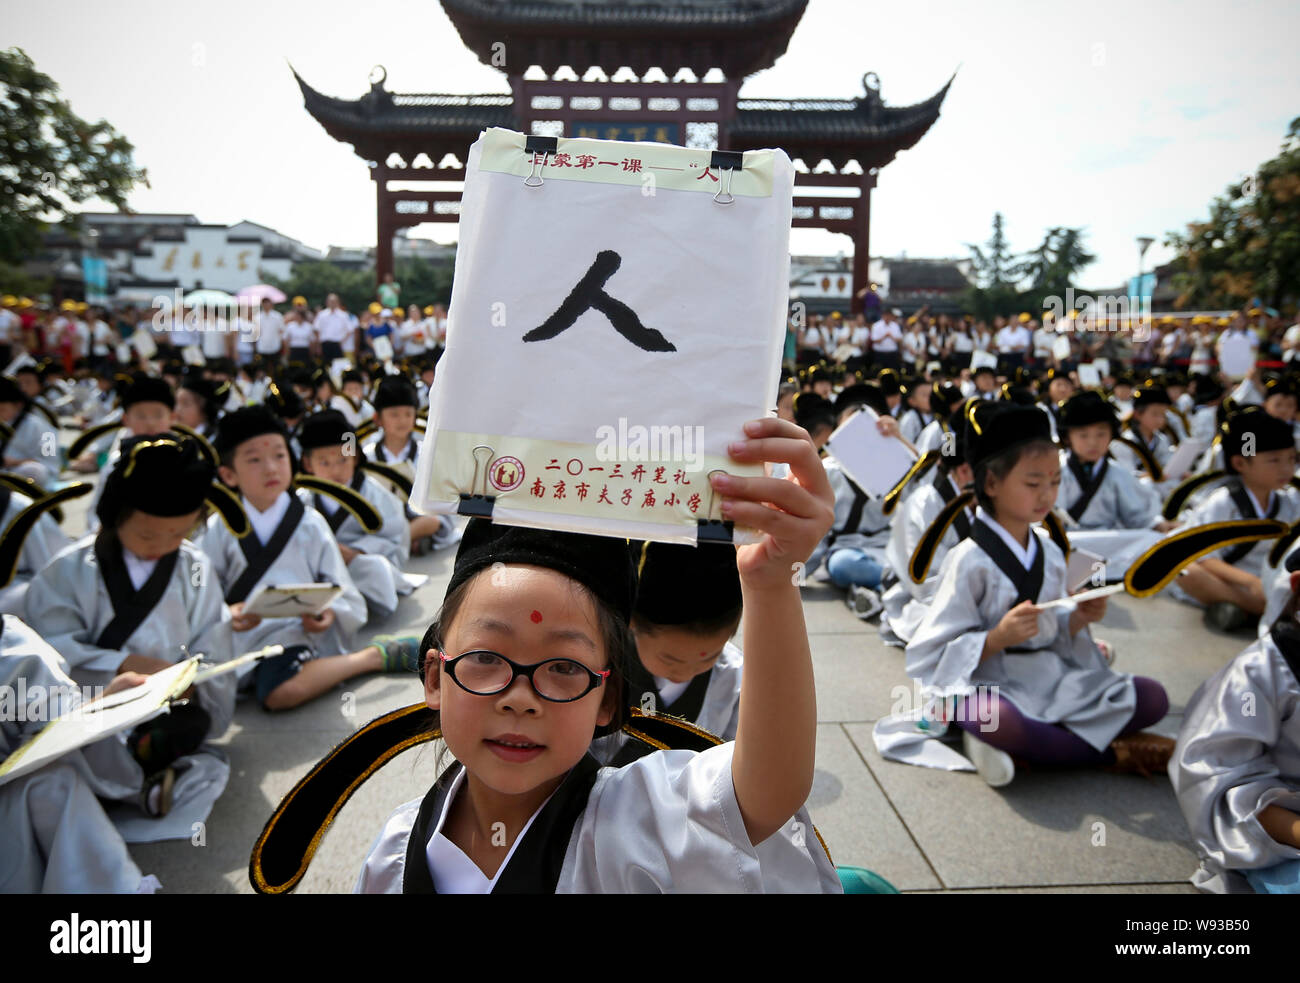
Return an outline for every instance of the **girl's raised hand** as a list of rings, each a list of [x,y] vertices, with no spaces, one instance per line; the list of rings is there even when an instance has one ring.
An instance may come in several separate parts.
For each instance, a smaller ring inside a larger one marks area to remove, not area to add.
[[[745,423],[746,439],[728,446],[733,460],[749,464],[784,462],[789,465],[789,478],[747,477],[718,474],[712,476],[712,486],[723,499],[721,506],[723,518],[765,533],[760,542],[737,548],[737,561],[741,579],[752,588],[788,586],[798,582],[793,573],[806,561],[834,522],[834,498],[827,476],[808,433],[797,425],[777,418],[763,418]]]

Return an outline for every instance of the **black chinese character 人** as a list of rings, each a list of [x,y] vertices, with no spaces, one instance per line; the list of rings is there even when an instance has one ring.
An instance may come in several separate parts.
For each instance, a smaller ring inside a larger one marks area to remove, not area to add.
[[[538,327],[525,334],[522,340],[528,342],[552,339],[568,328],[588,309],[594,309],[605,315],[620,334],[638,347],[650,352],[668,352],[677,350],[658,330],[646,327],[630,307],[606,293],[603,288],[606,282],[621,266],[621,256],[612,250],[601,250],[588,270],[558,308]]]

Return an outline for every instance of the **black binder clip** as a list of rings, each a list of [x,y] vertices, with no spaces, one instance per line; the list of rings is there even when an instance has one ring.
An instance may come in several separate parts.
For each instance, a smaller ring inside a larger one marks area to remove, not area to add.
[[[525,144],[525,153],[530,156],[531,164],[530,174],[525,179],[524,184],[528,187],[541,187],[544,181],[540,173],[540,168],[545,165],[546,159],[558,152],[558,137],[531,135],[526,137]],[[543,156],[540,165],[537,158],[539,154]]]
[[[724,151],[714,150],[711,155],[710,167],[722,171],[723,175],[719,190],[713,197],[714,202],[725,205],[733,203],[735,199],[731,192],[732,177],[735,171],[743,169],[743,153],[735,151]]]
[[[486,445],[476,445],[472,452],[475,463],[474,475],[470,487],[470,493],[461,493],[457,513],[461,515],[491,518],[494,510],[495,497],[487,494],[488,467],[494,452],[492,448]],[[479,450],[486,450],[488,454],[482,465],[482,494],[474,492],[479,483],[480,459]]]
[[[710,493],[708,513],[708,517],[697,520],[697,543],[712,542],[730,544],[734,544],[733,534],[734,522],[726,520],[712,518],[715,495],[710,482]],[[707,473],[709,478],[715,473],[726,473],[720,469],[715,469]]]

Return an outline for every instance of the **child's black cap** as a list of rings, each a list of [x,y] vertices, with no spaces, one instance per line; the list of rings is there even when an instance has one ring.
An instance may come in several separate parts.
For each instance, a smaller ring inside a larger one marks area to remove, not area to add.
[[[1172,402],[1166,389],[1159,385],[1146,385],[1137,390],[1133,398],[1133,410],[1138,410],[1153,406],[1170,406]]]
[[[812,392],[797,394],[794,399],[793,411],[796,424],[810,432],[817,426],[828,425],[834,427],[836,418],[834,414],[833,406],[831,402]]]
[[[987,461],[1017,446],[1035,441],[1051,441],[1050,424],[1046,413],[1036,406],[1027,406],[1005,401],[973,400],[967,404],[965,435],[966,459],[973,467]]]
[[[349,438],[355,439],[355,431],[341,412],[334,410],[326,410],[310,415],[303,420],[298,439],[303,452],[318,448],[343,445]]]
[[[1231,473],[1237,473],[1230,460],[1234,456],[1248,456],[1295,447],[1292,425],[1268,414],[1262,407],[1251,405],[1230,414],[1220,429],[1225,468]]]
[[[729,545],[707,544],[692,546],[645,541],[639,548],[639,575],[634,612],[639,619],[654,625],[676,625],[713,621],[739,611],[743,602],[735,549]]]
[[[348,369],[342,373],[340,380],[341,384],[355,383],[364,384],[364,377],[361,371],[357,369]]]
[[[972,379],[982,374],[987,374],[996,377],[996,373],[993,367],[986,364],[984,364],[973,370],[972,375]]]
[[[884,395],[889,396],[898,395],[900,392],[900,383],[898,373],[891,369],[883,369],[878,376],[878,381],[881,390]]]
[[[199,511],[211,490],[216,470],[192,438],[169,433],[153,436],[135,436],[125,439],[121,445],[121,454],[107,480],[95,512],[104,528],[110,527],[126,507],[156,516],[175,517]]]
[[[158,402],[174,410],[175,404],[174,394],[170,385],[164,378],[150,376],[140,371],[131,376],[130,382],[124,384],[120,392],[121,405],[124,410],[136,404],[146,402]]]
[[[278,434],[284,438],[288,447],[288,437],[282,422],[267,406],[251,406],[241,408],[223,416],[219,424],[214,446],[219,456],[224,460],[237,449],[240,444],[267,434]]]
[[[1111,426],[1112,430],[1117,430],[1117,420],[1113,405],[1098,392],[1094,390],[1086,390],[1074,394],[1062,403],[1059,418],[1060,426],[1065,430],[1100,423],[1105,423]]]
[[[418,409],[419,401],[415,388],[405,377],[395,376],[384,376],[377,388],[373,403],[376,412],[387,408],[407,406]]]
[[[14,379],[8,376],[0,376],[0,402],[9,403],[27,403],[27,397],[18,386]]]
[[[888,405],[878,385],[859,383],[845,387],[837,396],[833,404],[833,411],[836,421],[848,409],[861,405],[867,406],[880,415],[888,415]]]
[[[626,621],[630,619],[635,591],[635,570],[629,545],[625,539],[494,524],[489,520],[472,517],[466,528],[458,549],[452,574],[447,590],[449,594],[480,571],[497,563],[539,566],[558,571],[582,584]]]
[[[291,386],[273,383],[268,387],[265,399],[265,405],[274,413],[282,419],[296,419],[304,414],[305,406],[300,396]]]

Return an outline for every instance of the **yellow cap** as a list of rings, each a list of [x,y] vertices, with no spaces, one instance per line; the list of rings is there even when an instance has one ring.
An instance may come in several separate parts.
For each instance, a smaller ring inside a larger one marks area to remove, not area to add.
[[[0,297],[0,304],[6,307],[14,306],[17,302],[17,296],[6,294]]]
[[[1031,319],[1031,315],[1028,313],[1021,313],[1018,318],[1019,323],[1028,323]]]
[[[76,302],[69,299],[64,299],[59,306],[59,310],[75,312],[76,310]]]
[[[1225,317],[1220,317],[1216,322],[1218,326],[1228,326],[1230,322],[1229,318]]]
[[[78,312],[85,312],[89,306],[86,302],[83,301],[76,304],[76,308]]]
[[[838,311],[832,311],[831,316],[835,318],[840,318],[842,314]]]
[[[428,305],[423,308],[423,313],[427,316],[432,316],[434,313],[434,309],[433,305]]]
[[[307,302],[306,298],[300,295],[293,297],[292,302],[293,306],[306,306]]]
[[[377,302],[371,302],[368,307],[368,311],[373,315],[379,315],[383,309],[381,304]]]
[[[18,300],[18,306],[20,309],[24,309],[32,307],[34,302],[29,298],[23,297]]]

